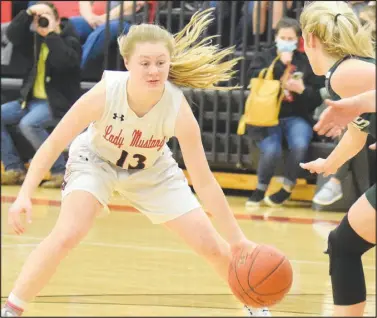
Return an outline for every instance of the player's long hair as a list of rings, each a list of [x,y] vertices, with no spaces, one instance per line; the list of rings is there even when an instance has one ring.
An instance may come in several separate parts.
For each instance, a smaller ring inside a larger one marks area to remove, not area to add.
[[[304,7],[300,17],[300,23],[304,36],[311,33],[319,39],[323,45],[326,53],[339,59],[347,55],[375,58],[375,54],[374,45],[372,39],[372,26],[369,24],[362,26],[359,19],[348,4],[343,1],[314,1]]]
[[[209,36],[202,39],[198,40],[205,30],[213,20],[212,16],[213,7],[200,12],[196,12],[192,17],[189,23],[178,33],[174,36],[160,26],[151,24],[143,24],[131,26],[129,32],[125,35],[121,35],[118,40],[121,55],[128,59],[132,54],[136,44],[142,42],[161,42],[165,44],[171,56],[171,66],[168,79],[177,86],[204,89],[227,90],[238,88],[240,86],[226,87],[220,87],[216,86],[217,83],[230,80],[235,73],[234,68],[240,58],[230,58],[234,51],[234,47],[230,47],[225,49],[220,49],[217,45],[213,45],[211,40],[216,36]]]

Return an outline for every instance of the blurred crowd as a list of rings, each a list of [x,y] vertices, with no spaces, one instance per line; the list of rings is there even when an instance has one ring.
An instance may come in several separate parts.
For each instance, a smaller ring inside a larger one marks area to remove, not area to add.
[[[147,14],[147,22],[156,22],[157,1],[29,1],[26,7],[22,9],[8,21],[2,21],[2,44],[13,50],[2,53],[2,64],[6,64],[7,54],[18,51],[30,60],[30,67],[26,70],[19,98],[1,104],[1,159],[4,169],[1,180],[3,185],[14,185],[22,183],[27,167],[9,130],[10,126],[16,127],[36,151],[80,95],[81,72],[89,62],[103,55],[109,43],[115,43],[119,34],[126,34],[132,24],[144,21]],[[259,76],[260,71],[269,66],[278,57],[273,69],[273,78],[281,80],[284,74],[284,96],[277,127],[247,127],[247,134],[259,150],[261,156],[257,170],[258,184],[246,204],[251,206],[258,205],[263,201],[272,206],[280,205],[289,199],[298,177],[299,163],[304,161],[313,136],[312,125],[326,106],[323,102],[328,96],[325,87],[324,78],[314,75],[304,51],[300,27],[298,22],[299,8],[304,5],[304,1],[238,1],[234,4],[228,1],[185,1],[183,6],[179,1],[173,1],[173,12],[185,11],[183,22],[187,22],[195,12],[209,6],[214,7],[216,19],[208,30],[209,34],[216,34],[219,22],[225,26],[236,18],[236,31],[223,26],[220,41],[222,46],[236,45],[237,49],[243,49],[245,37],[249,46],[258,41],[271,44],[255,54],[247,70],[248,80]],[[345,165],[321,187],[312,200],[319,205],[330,205],[343,197],[341,184],[350,166]],[[374,27],[371,40],[375,41],[375,1],[347,1],[363,24],[369,23]],[[264,197],[286,143],[289,150],[289,158],[286,163],[281,190],[268,197]],[[65,170],[65,158],[62,153],[53,165],[49,179],[42,183],[41,187],[60,188]],[[182,23],[178,17],[169,21],[173,32],[179,31]],[[159,1],[158,10],[169,7],[168,1]],[[245,22],[248,26],[249,33],[244,37],[242,32]],[[158,22],[165,26],[169,19],[160,17]],[[234,43],[230,42],[232,32],[234,32]],[[230,13],[236,9],[235,17]]]

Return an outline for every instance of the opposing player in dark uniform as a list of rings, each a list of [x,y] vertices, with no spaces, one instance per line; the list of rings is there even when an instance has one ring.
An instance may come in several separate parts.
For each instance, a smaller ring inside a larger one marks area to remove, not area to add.
[[[305,44],[305,49],[314,72],[318,75],[326,75],[326,85],[332,100],[337,100],[357,95],[375,89],[376,73],[374,48],[369,27],[362,27],[357,17],[347,3],[339,1],[315,1],[305,7],[300,18]],[[361,257],[366,252],[375,246],[376,229],[375,225],[376,213],[376,186],[374,185],[357,200],[343,219],[337,228],[330,232],[328,239],[328,248],[326,252],[330,259],[330,272],[332,284],[334,305],[333,316],[363,316],[366,299],[366,288]],[[300,164],[303,168],[308,170],[312,173],[321,173],[328,175],[335,173],[338,168],[355,155],[364,147],[369,132],[376,139],[375,126],[375,113],[363,113],[352,121],[342,139],[327,159],[320,158],[312,162]],[[330,128],[327,134],[331,134]]]

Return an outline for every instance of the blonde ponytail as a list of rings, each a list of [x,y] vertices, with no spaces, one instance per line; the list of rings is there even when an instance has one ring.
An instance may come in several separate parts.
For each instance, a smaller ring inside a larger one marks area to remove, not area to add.
[[[306,34],[311,33],[319,39],[324,46],[325,51],[330,55],[337,58],[341,58],[347,55],[375,58],[374,47],[372,39],[372,28],[368,25],[362,26],[358,18],[349,5],[343,1],[315,1],[304,7],[300,17],[300,22],[303,33]]]
[[[171,66],[169,74],[169,80],[177,86],[203,89],[228,90],[239,88],[241,86],[225,87],[220,87],[215,85],[220,82],[229,81],[236,72],[234,68],[237,63],[241,58],[230,58],[234,51],[234,47],[224,49],[220,49],[217,45],[212,45],[212,39],[218,36],[209,36],[204,38],[199,41],[198,40],[205,30],[213,20],[212,16],[213,7],[200,12],[196,12],[192,17],[189,23],[178,33],[174,36],[160,26],[149,24],[134,25],[130,29],[127,35],[123,35],[118,38],[120,52],[123,57],[129,58],[133,51],[136,43],[145,42],[163,42],[169,51],[171,56]]]

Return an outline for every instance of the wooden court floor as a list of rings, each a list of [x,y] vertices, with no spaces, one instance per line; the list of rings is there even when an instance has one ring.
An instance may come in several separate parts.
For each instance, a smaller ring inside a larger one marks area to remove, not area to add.
[[[231,294],[227,286],[204,261],[192,252],[176,237],[162,226],[152,225],[147,218],[128,206],[126,202],[115,196],[111,202],[112,213],[106,217],[98,219],[86,239],[64,260],[50,283],[28,308],[24,316],[213,316],[245,316],[240,305]],[[332,300],[330,280],[328,273],[328,258],[324,253],[327,235],[345,214],[330,212],[317,212],[293,204],[288,207],[248,209],[244,207],[246,197],[228,197],[229,201],[241,226],[249,238],[257,242],[274,245],[286,253],[292,263],[294,271],[293,287],[287,297],[280,303],[270,309],[273,316],[330,316],[332,311]],[[7,210],[17,194],[18,187],[2,187],[1,198],[1,230],[2,246],[1,296],[3,304],[27,256],[51,229],[59,213],[60,191],[56,190],[39,189],[34,196],[33,222],[22,237],[10,234],[6,221]],[[375,249],[363,256],[368,298],[366,316],[376,316],[376,300]]]

